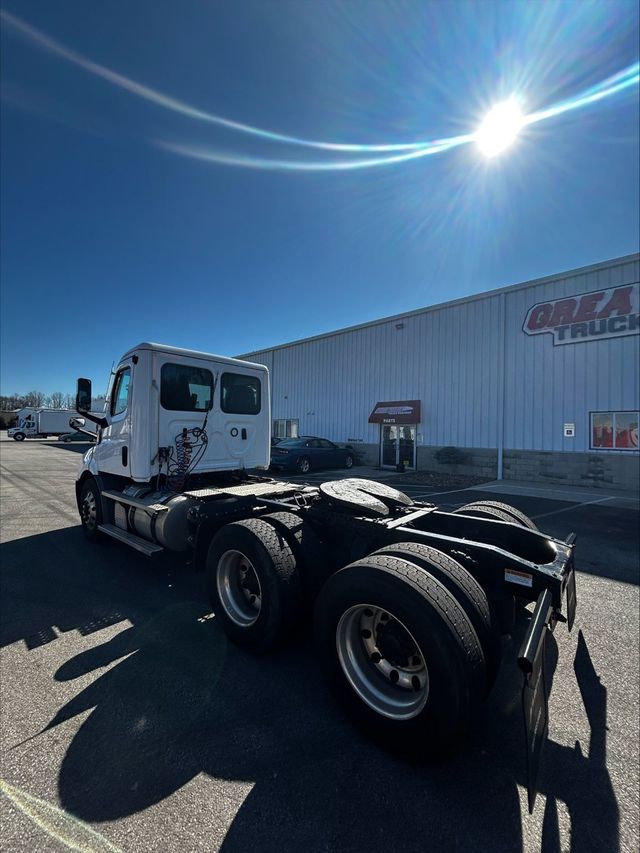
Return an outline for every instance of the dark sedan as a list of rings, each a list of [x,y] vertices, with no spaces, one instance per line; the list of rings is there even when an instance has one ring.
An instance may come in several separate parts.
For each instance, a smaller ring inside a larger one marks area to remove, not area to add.
[[[341,447],[325,439],[307,436],[296,438],[284,439],[271,449],[271,468],[276,470],[295,471],[304,475],[313,468],[335,468],[339,467],[350,468],[354,465],[354,454],[350,449]]]
[[[72,432],[63,434],[58,437],[58,440],[65,443],[74,442],[91,442],[95,441],[96,436],[91,436],[81,432]]]

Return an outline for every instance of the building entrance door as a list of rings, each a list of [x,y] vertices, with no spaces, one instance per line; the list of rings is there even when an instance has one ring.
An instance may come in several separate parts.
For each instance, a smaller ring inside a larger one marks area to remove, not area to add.
[[[415,469],[416,437],[416,425],[396,425],[382,424],[381,429],[381,448],[380,455],[382,467],[395,468],[402,463],[406,469]]]

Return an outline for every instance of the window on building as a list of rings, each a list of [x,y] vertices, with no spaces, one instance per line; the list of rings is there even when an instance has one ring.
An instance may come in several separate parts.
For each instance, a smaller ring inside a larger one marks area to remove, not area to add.
[[[120,414],[126,410],[128,404],[128,400],[131,372],[130,368],[126,367],[118,372],[115,380],[111,404],[111,415],[114,416]]]
[[[618,411],[616,412],[597,412],[591,413],[591,449],[638,450],[638,425],[640,413],[636,411]]]
[[[257,377],[233,373],[223,373],[221,380],[221,407],[223,412],[228,413],[250,415],[257,415],[261,408],[261,383]]]
[[[201,412],[208,411],[211,406],[213,390],[213,376],[211,371],[196,366],[167,363],[162,366],[161,373],[161,404],[164,409],[172,411]]]
[[[272,436],[278,438],[299,438],[299,419],[277,419],[273,421],[273,429]]]

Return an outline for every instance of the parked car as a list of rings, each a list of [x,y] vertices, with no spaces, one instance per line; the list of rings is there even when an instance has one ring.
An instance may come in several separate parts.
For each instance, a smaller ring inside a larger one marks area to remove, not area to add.
[[[326,439],[308,436],[302,436],[295,439],[284,439],[271,449],[271,469],[278,470],[295,471],[304,474],[313,468],[335,468],[340,467],[351,468],[354,463],[354,454],[350,449],[341,447]]]
[[[75,431],[63,434],[58,437],[58,440],[66,443],[71,442],[81,441],[86,442],[95,441],[95,439],[85,433]]]

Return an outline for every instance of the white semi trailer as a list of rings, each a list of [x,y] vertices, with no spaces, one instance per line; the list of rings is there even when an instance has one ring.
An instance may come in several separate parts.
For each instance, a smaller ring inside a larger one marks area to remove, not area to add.
[[[524,674],[523,697],[530,804],[532,808],[539,757],[547,732],[547,683],[544,676],[544,640],[560,620],[573,625],[576,607],[573,533],[563,542],[540,532],[532,521],[510,505],[487,501],[472,503],[451,514],[430,503],[415,501],[384,484],[355,478],[313,486],[278,481],[258,472],[270,462],[270,402],[268,370],[264,365],[144,342],[125,353],[115,371],[103,417],[91,413],[91,382],[79,378],[76,403],[79,425],[90,421],[98,425],[98,442],[85,452],[76,483],[77,504],[84,532],[91,541],[109,535],[149,557],[160,551],[191,552],[195,566],[203,568],[213,611],[228,636],[240,646],[264,651],[288,640],[313,608],[314,633],[321,665],[348,712],[370,736],[413,757],[428,757],[453,748],[467,729],[496,678],[501,656],[500,636],[512,629],[515,597],[536,604],[517,662]]]

